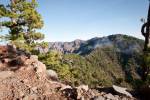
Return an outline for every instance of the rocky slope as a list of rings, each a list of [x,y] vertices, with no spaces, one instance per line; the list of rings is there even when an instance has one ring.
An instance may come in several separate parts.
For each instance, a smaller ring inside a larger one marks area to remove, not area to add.
[[[0,53],[0,99],[3,100],[53,100],[106,100],[104,99],[111,100],[119,100],[123,99],[128,100],[132,100],[136,99],[125,93],[121,93],[122,89],[115,92],[121,91],[119,94],[112,94],[114,93],[110,91],[104,92],[106,91],[100,91],[93,89],[89,89],[87,85],[83,85],[76,87],[72,87],[68,85],[63,84],[60,82],[52,80],[53,79],[48,77],[53,74],[47,74],[46,66],[42,63],[39,61],[37,56],[28,54],[23,51],[19,50],[17,50],[11,46],[1,46]],[[123,91],[125,91],[124,88]]]
[[[30,57],[22,51],[17,51],[14,49],[10,48],[10,46],[8,47],[3,48],[3,51],[1,48],[1,54],[0,73],[0,99],[3,100],[13,100],[11,99],[25,100],[38,99],[42,100],[45,98],[51,98],[53,99],[58,98],[58,100],[61,99],[59,100],[66,99],[60,93],[56,93],[55,90],[57,87],[61,86],[61,84],[53,83],[47,79],[46,70],[46,68],[44,64],[39,61],[38,60],[37,56],[33,56],[31,55]]]

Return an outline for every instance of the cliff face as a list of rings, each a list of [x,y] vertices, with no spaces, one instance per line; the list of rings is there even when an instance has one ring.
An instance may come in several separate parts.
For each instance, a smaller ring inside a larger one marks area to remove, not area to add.
[[[84,41],[80,40],[77,39],[77,40],[70,42],[49,42],[49,48],[50,50],[54,50],[64,53],[74,53],[75,50],[78,50],[82,43],[84,43]]]
[[[4,48],[0,50],[0,99],[3,100],[10,100],[14,99],[23,100],[33,100],[31,99],[38,100],[45,100],[43,99],[50,100],[79,100],[83,99],[88,100],[101,100],[100,98],[106,99],[107,98],[115,99],[113,100],[120,99],[132,99],[134,98],[128,96],[116,95],[116,96],[110,93],[103,92],[99,92],[98,90],[89,89],[87,85],[82,85],[78,87],[72,87],[68,85],[62,84],[63,83],[57,81],[53,81],[53,80],[48,78],[50,74],[47,74],[46,66],[38,60],[38,57],[34,55],[30,55],[22,51],[18,50],[17,50],[11,46],[1,46],[0,48]]]

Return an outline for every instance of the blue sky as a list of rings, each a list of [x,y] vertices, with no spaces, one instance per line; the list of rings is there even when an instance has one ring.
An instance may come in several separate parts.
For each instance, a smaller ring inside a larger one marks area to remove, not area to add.
[[[141,27],[142,23],[141,24],[140,20],[142,17],[146,18],[147,16],[148,4],[148,0],[37,0],[39,4],[38,10],[40,14],[41,14],[44,21],[44,26],[40,31],[44,33],[46,38],[45,37],[45,41],[71,41],[77,39],[82,39],[84,40],[89,39],[94,37],[98,37],[105,36],[113,34],[124,34],[131,35],[136,37],[141,38],[143,37],[140,32]],[[6,3],[10,0],[0,0],[0,3]]]

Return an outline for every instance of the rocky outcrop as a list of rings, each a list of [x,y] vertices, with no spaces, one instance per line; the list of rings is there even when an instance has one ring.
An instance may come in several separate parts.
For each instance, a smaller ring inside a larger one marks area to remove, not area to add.
[[[34,55],[30,55],[30,57],[27,56],[23,54],[22,55],[18,54],[18,52],[16,49],[16,53],[9,55],[10,51],[7,55],[8,56],[1,56],[0,63],[0,99],[3,100],[10,100],[14,99],[25,100],[32,100],[30,99],[42,100],[46,98],[49,99],[58,100],[62,100],[67,98],[63,96],[61,92],[56,92],[57,88],[61,87],[63,85],[59,82],[53,83],[53,81],[49,79],[49,80],[47,79],[46,66],[38,60],[38,57]],[[0,55],[4,55],[2,51]],[[6,51],[8,51],[7,48]]]
[[[6,47],[4,51],[0,52],[1,55],[0,60],[0,99],[3,100],[107,100],[122,100],[123,97],[127,100],[133,100],[133,98],[125,96],[115,95],[114,95],[110,93],[100,92],[94,89],[90,89],[87,85],[83,85],[76,87],[72,87],[68,85],[63,84],[58,81],[58,78],[57,73],[52,70],[46,70],[46,66],[41,62],[39,61],[37,56],[35,55],[30,55],[28,54],[13,48],[12,47],[10,52],[8,49],[10,48]],[[57,81],[54,81],[53,78],[57,78]]]

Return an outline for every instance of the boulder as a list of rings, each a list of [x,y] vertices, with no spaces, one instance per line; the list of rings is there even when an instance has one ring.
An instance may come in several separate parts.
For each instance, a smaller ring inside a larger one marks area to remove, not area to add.
[[[48,69],[50,70],[46,70],[46,75],[47,73],[48,78],[49,80],[49,78],[53,80],[58,80],[58,76],[56,72],[54,70]]]
[[[114,85],[113,84],[113,89],[118,93],[125,95],[132,98],[132,96],[128,91],[127,93],[126,88],[121,87]]]

